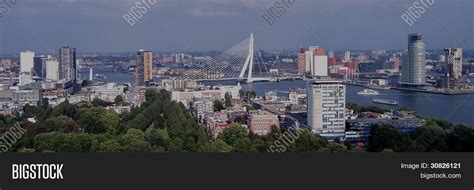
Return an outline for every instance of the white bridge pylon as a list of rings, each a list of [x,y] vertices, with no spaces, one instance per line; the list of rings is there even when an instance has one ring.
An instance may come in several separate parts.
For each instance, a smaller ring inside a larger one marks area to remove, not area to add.
[[[248,74],[247,81],[248,83],[252,83],[253,82],[252,77],[253,68],[254,58],[254,37],[253,33],[251,33],[249,47],[249,52],[247,57],[243,68],[239,76],[239,79],[243,79],[245,74],[247,71],[248,69]]]
[[[270,80],[270,78],[254,78],[254,68],[259,68],[259,76],[268,74],[269,73],[262,59],[262,64],[259,64],[258,57],[254,57],[255,53],[255,41],[253,33],[248,38],[217,56],[209,60],[197,63],[193,66],[193,70],[187,70],[175,79],[187,79],[200,81],[215,80],[246,80],[249,84],[255,81]]]

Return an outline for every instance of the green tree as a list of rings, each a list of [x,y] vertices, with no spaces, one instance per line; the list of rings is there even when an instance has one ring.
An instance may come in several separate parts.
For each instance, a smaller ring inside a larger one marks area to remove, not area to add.
[[[171,139],[166,128],[164,129],[158,129],[154,127],[149,127],[145,132],[145,137],[150,144],[152,145],[156,145],[162,147],[167,148],[171,141]]]
[[[120,137],[120,143],[122,146],[122,150],[125,152],[149,152],[152,150],[151,145],[150,143],[146,141],[144,132],[140,130],[136,129],[128,129],[126,134]]]
[[[223,104],[222,101],[218,100],[214,100],[213,105],[215,113],[216,112],[220,112],[220,111],[225,109]]]
[[[89,133],[95,134],[104,133],[107,131],[106,121],[102,118],[102,114],[106,112],[104,108],[94,107],[89,109],[85,107],[82,111],[81,117],[78,122],[80,126],[84,129],[84,132]]]
[[[239,93],[240,98],[243,98],[245,94],[245,91],[241,89],[240,89],[238,93]]]
[[[215,139],[217,140],[213,141],[202,147],[201,147],[199,151],[202,152],[220,153],[229,153],[233,151],[233,147],[229,145],[222,140],[220,139]]]
[[[372,152],[380,152],[386,149],[391,149],[396,152],[406,152],[413,151],[415,147],[414,141],[412,141],[407,133],[403,133],[398,131],[395,127],[383,125],[384,126],[373,126],[371,130],[371,135],[369,138],[369,143],[368,150]]]
[[[111,105],[111,103],[103,100],[99,98],[94,98],[93,102],[92,100],[92,105],[95,107],[107,107]]]
[[[246,128],[239,126],[241,125],[237,125],[235,126],[230,128],[224,129],[222,134],[222,138],[227,144],[232,146],[235,147],[240,143],[240,144],[244,143],[245,139],[249,139],[249,134]]]
[[[248,93],[248,95],[247,96],[252,99],[255,99],[257,97],[257,93],[254,91],[250,91],[246,93]]]
[[[232,97],[230,93],[228,92],[226,92],[225,95],[225,107],[232,107]]]
[[[62,115],[67,116],[74,119],[75,120],[79,119],[80,114],[79,112],[79,108],[76,106],[72,104],[71,105],[67,99],[66,101],[61,103],[55,107],[54,108],[52,111],[51,115],[54,117],[57,117]]]
[[[123,104],[124,100],[122,96],[120,95],[116,96],[116,98],[114,99],[114,103],[117,105],[119,105]]]
[[[462,125],[458,125],[454,127],[453,128],[452,132],[448,135],[447,141],[451,151],[458,152],[474,152],[474,129],[471,127],[466,126]]]
[[[282,140],[284,141],[280,144],[287,146],[287,144],[291,145],[287,148],[287,151],[292,152],[317,152],[321,151],[321,149],[326,147],[327,145],[325,140],[321,137],[317,136],[308,130],[306,129],[302,131],[301,132],[299,138],[295,139],[295,140],[294,144],[287,140]]]
[[[185,143],[181,138],[177,137],[178,138],[173,139],[170,145],[169,146],[168,151],[171,152],[180,152],[184,151],[184,143]]]
[[[89,86],[93,84],[93,82],[89,80],[83,80],[81,84],[82,87],[86,87]]]

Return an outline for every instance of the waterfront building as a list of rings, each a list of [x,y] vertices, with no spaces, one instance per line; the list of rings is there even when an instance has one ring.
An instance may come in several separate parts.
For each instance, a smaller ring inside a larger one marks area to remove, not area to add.
[[[346,94],[346,87],[341,81],[319,80],[308,84],[307,87],[307,110],[307,114],[308,124],[311,128],[313,133],[323,136],[331,140],[336,139],[343,139],[345,134],[345,116]]]
[[[136,82],[138,86],[146,86],[147,82],[149,82],[153,80],[153,59],[152,52],[141,49],[142,50],[139,50],[136,56],[136,65],[137,63],[136,72]]]
[[[426,84],[426,68],[425,70],[426,62],[426,44],[422,40],[422,36],[419,34],[409,34],[408,41],[408,50],[402,54],[401,75],[399,83],[402,85],[415,86],[422,86]]]
[[[301,48],[299,53],[298,54],[298,72],[301,73],[305,73],[306,71],[306,53],[305,55],[306,49],[302,48]]]
[[[263,136],[266,135],[270,134],[272,131],[272,127],[274,126],[278,128],[280,128],[280,123],[277,115],[271,113],[267,111],[258,110],[256,111],[251,111],[249,114],[247,123],[250,130],[252,132],[257,135]]]
[[[161,85],[162,88],[167,90],[170,91],[178,90],[193,89],[197,88],[197,83],[195,80],[183,79],[163,79]]]
[[[313,71],[312,75],[316,77],[321,77],[328,76],[328,57],[325,55],[316,55],[314,58],[314,62]]]
[[[326,55],[325,50],[319,47],[313,47],[312,51],[313,53],[313,61],[311,64],[311,75],[314,77],[328,76],[328,58]]]
[[[463,52],[462,48],[446,48],[445,50],[444,48],[445,54],[445,61],[447,68],[447,73],[448,77],[454,79],[458,79],[462,78],[462,64]]]
[[[58,59],[59,65],[59,80],[72,81],[73,81],[75,85],[76,81],[76,74],[77,76],[76,69],[76,49],[74,48],[67,47],[63,47],[59,49],[59,55]]]

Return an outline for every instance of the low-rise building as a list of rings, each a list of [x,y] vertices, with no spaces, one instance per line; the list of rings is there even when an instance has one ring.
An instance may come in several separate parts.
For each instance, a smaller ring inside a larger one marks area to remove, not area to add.
[[[255,134],[262,136],[267,135],[272,132],[272,126],[274,126],[278,128],[280,127],[280,122],[278,116],[271,113],[267,111],[263,111],[259,110],[257,111],[251,111],[249,114],[247,123],[250,130],[252,132]]]

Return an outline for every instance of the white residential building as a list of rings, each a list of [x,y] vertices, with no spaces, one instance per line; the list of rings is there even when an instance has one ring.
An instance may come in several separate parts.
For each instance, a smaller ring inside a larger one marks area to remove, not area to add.
[[[312,75],[314,76],[321,77],[328,76],[328,56],[314,56],[314,64],[313,68],[314,68]]]
[[[20,55],[20,64],[19,83],[21,85],[25,85],[33,82],[32,75],[32,71],[34,67],[34,61],[35,53],[30,51],[25,51],[27,52],[21,52]]]
[[[308,101],[308,125],[312,128],[312,132],[327,138],[330,139],[343,139],[345,134],[345,116],[346,94],[346,86],[339,81],[332,81],[327,80],[323,81],[315,81],[307,85]]]
[[[46,61],[46,79],[50,81],[59,81],[59,64],[58,60],[51,58]]]

